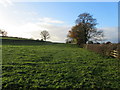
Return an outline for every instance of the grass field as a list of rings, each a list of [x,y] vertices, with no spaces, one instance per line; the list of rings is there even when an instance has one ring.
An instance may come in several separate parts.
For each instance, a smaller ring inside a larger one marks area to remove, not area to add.
[[[11,44],[11,40],[10,42],[8,37],[7,42],[3,40],[2,53],[2,59],[3,57],[2,66],[2,78],[3,90],[33,90],[41,88],[119,88],[120,78],[119,73],[120,75],[120,72],[118,68],[119,64],[118,62],[119,60],[111,58],[105,57],[99,55],[79,47],[75,45],[63,44],[56,44],[41,42],[34,42],[34,44],[32,40],[28,45],[24,39],[22,42],[17,41],[16,43],[14,40],[14,44]]]

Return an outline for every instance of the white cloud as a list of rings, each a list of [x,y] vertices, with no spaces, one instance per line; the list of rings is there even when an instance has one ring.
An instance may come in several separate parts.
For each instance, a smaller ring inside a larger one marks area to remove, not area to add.
[[[13,4],[12,0],[0,0],[0,4],[4,6],[5,7],[9,6],[7,5],[12,5]]]
[[[107,40],[105,41],[110,41],[114,43],[117,43],[118,41],[118,27],[104,27],[99,29],[104,31],[104,34]]]
[[[46,23],[42,23],[38,22],[40,23],[35,23],[38,25],[39,29],[35,31],[31,32],[32,36],[32,38],[39,39],[40,39],[40,32],[44,30],[47,30],[50,34],[51,38],[48,40],[54,41],[65,42],[65,41],[67,34],[67,33],[70,28],[70,26],[66,25],[59,25],[61,26],[54,24]]]
[[[45,17],[43,18],[39,17],[38,13],[33,11],[29,11],[25,12],[23,9],[23,11],[19,10],[17,12],[17,9],[8,9],[7,7],[5,10],[3,6],[1,9],[0,7],[1,12],[0,17],[0,29],[3,29],[8,32],[8,36],[20,37],[27,38],[41,39],[40,34],[41,31],[44,30],[48,30],[49,34],[50,32],[51,38],[49,40],[53,41],[57,41],[64,42],[68,31],[69,30],[69,26],[64,24],[66,23],[64,21],[53,19],[55,18]]]
[[[41,21],[39,22],[47,23],[51,23],[60,24],[65,23],[63,21],[55,20],[51,18],[45,17],[43,18],[38,19]]]
[[[42,21],[38,21],[41,19],[36,20],[36,22],[31,22],[33,21],[29,22],[31,21],[27,22],[28,21],[24,20],[24,23],[20,23],[16,21],[16,24],[12,23],[10,23],[11,19],[10,22],[8,19],[8,22],[6,18],[6,20],[4,19],[5,20],[0,19],[3,21],[0,21],[0,25],[1,23],[0,28],[1,28],[8,32],[8,36],[21,37],[28,38],[41,39],[40,32],[43,30],[47,30],[50,34],[51,38],[48,40],[52,41],[65,42],[66,37],[67,33],[70,28],[70,26],[66,25],[61,25],[61,21],[62,23],[63,21],[52,19],[48,18],[50,19],[43,19],[41,18]]]

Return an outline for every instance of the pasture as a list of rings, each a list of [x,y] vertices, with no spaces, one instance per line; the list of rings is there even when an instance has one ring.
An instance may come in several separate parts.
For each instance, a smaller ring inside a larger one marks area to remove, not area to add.
[[[24,40],[20,41],[19,38],[16,42],[15,39],[11,39],[14,41],[14,45],[10,40],[8,37],[6,42],[3,37],[2,54],[2,85],[3,90],[16,90],[14,89],[21,90],[36,90],[42,88],[119,88],[120,78],[119,73],[120,75],[119,67],[118,69],[119,64],[119,60],[117,59],[112,58],[108,57],[104,57],[100,55],[93,52],[91,52],[83,48],[79,48],[79,47],[75,45],[65,44],[57,44],[49,42],[29,41]]]

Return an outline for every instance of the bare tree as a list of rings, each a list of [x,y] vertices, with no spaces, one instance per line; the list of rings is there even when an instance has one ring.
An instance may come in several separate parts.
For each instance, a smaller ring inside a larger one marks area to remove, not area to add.
[[[101,42],[106,40],[104,36],[104,34],[102,30],[101,30],[99,31],[98,31],[94,34],[92,38],[93,38],[93,41],[98,42],[100,41],[101,43],[103,43]]]
[[[2,36],[7,36],[7,32],[2,30],[0,30],[0,34],[2,34]]]
[[[45,30],[40,33],[40,34],[42,38],[42,39],[46,41],[46,39],[49,39],[50,37],[50,35],[48,31]]]

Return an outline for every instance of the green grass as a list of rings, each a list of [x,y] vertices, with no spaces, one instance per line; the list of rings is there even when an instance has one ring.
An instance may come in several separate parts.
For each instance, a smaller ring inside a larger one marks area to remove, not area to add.
[[[43,45],[54,44],[51,42],[46,41],[48,42],[46,42],[38,40],[27,39],[23,38],[11,37],[2,37],[2,45],[24,45],[22,46],[29,45]],[[1,42],[1,38],[0,40]]]
[[[22,90],[33,90],[41,88],[119,88],[120,78],[118,68],[118,64],[119,64],[117,59],[110,58],[101,56],[92,52],[86,50],[82,48],[77,47],[76,45],[62,44],[50,44],[42,43],[42,45],[37,43],[38,44],[28,45],[17,45],[19,44],[14,45],[6,44],[2,46],[3,53],[2,54],[3,60],[2,73],[3,89],[10,90],[15,90],[13,89]]]

